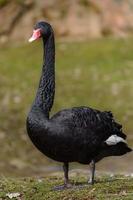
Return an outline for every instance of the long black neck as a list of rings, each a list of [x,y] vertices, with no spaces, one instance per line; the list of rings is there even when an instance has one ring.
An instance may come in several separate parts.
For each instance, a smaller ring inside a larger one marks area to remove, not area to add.
[[[36,106],[43,111],[43,112],[48,119],[49,117],[49,113],[52,107],[54,99],[55,89],[55,49],[54,34],[52,31],[51,33],[46,41],[45,40],[43,37],[43,51],[44,49],[43,62],[42,74],[41,76],[39,85],[36,96],[34,104]]]

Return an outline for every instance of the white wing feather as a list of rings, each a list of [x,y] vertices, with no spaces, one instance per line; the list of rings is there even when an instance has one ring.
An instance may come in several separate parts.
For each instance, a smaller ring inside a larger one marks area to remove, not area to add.
[[[109,137],[105,142],[108,146],[109,144],[109,146],[118,144],[120,142],[127,143],[123,138],[116,135],[113,135]]]

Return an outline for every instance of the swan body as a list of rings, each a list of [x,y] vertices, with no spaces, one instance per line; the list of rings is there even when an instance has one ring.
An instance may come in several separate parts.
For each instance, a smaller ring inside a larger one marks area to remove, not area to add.
[[[99,153],[100,155],[103,151],[103,158],[110,153],[110,156],[121,155],[125,154],[126,152],[130,151],[125,141],[126,135],[122,132],[120,128],[121,126],[113,120],[112,116],[110,112],[101,112],[97,110],[92,109],[88,107],[74,107],[74,108],[62,110],[49,119],[47,123],[45,121],[44,113],[40,113],[37,108],[34,112],[34,118],[32,111],[31,121],[29,114],[27,127],[29,132],[33,134],[29,134],[31,139],[37,148],[43,153],[50,158],[60,162],[78,162],[84,164],[88,164],[94,159],[96,162],[99,157]]]
[[[44,22],[40,22],[35,25],[33,36],[30,38],[30,42],[42,37],[43,41],[44,51],[44,62],[41,76],[39,85],[36,96],[30,111],[27,118],[27,131],[29,136],[33,143],[43,154],[56,161],[63,162],[64,164],[65,185],[69,184],[68,183],[68,162],[78,162],[84,164],[91,164],[92,166],[91,170],[92,174],[90,181],[93,185],[94,180],[95,163],[107,156],[119,156],[131,151],[126,142],[126,135],[122,131],[122,126],[115,121],[113,116],[111,112],[106,111],[102,112],[98,110],[83,106],[81,107],[76,107],[62,110],[58,112],[51,117],[48,117],[53,104],[54,99],[55,87],[55,72],[54,68],[55,60],[55,52],[54,35],[52,27],[48,23]]]

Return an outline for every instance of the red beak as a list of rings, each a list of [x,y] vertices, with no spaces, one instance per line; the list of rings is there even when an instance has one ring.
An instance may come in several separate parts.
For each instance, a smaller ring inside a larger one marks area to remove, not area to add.
[[[29,42],[30,42],[34,41],[40,38],[41,36],[41,29],[35,29],[37,30],[33,30],[33,33],[30,39],[29,38]]]

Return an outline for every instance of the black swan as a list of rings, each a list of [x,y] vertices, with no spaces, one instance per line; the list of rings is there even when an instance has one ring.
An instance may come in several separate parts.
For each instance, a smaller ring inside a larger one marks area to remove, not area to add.
[[[29,41],[30,42],[42,37],[44,49],[44,63],[42,69],[42,73],[39,85],[36,96],[30,111],[27,118],[27,131],[30,138],[34,145],[44,154],[50,158],[56,161],[63,162],[64,178],[64,185],[66,188],[69,184],[68,178],[69,162],[78,162],[84,164],[90,164],[91,168],[91,176],[89,181],[92,185],[94,183],[95,163],[107,156],[119,156],[131,151],[132,149],[127,146],[126,135],[122,131],[122,126],[115,121],[111,112],[106,111],[102,112],[98,110],[87,107],[74,107],[69,109],[65,109],[57,113],[53,116],[49,118],[49,114],[53,104],[55,91],[55,52],[54,33],[51,25],[45,22],[39,22],[34,26],[33,34]]]

